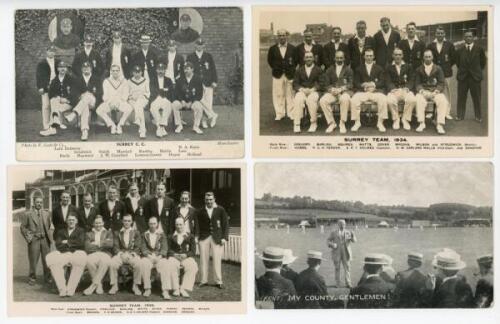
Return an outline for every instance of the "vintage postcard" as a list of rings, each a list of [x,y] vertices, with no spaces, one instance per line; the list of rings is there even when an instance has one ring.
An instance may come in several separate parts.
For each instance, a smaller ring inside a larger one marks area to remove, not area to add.
[[[244,156],[243,13],[239,7],[209,7],[183,8],[105,8],[83,9],[20,9],[15,12],[16,130],[17,161],[58,160],[127,160],[229,158],[240,158]]]
[[[255,305],[259,309],[428,308],[493,308],[493,259],[494,177],[492,163],[414,163],[366,163],[260,163],[255,166]]]
[[[134,315],[199,314],[240,314],[246,312],[246,194],[245,167],[240,164],[174,165],[118,165],[106,167],[90,164],[64,167],[51,165],[35,166],[9,166],[8,171],[8,249],[7,270],[8,316]]]
[[[252,88],[253,92],[253,154],[257,157],[490,157],[493,153],[493,22],[492,8],[487,6],[396,6],[351,7],[345,6],[313,7],[289,6],[285,7],[257,6],[253,8]]]

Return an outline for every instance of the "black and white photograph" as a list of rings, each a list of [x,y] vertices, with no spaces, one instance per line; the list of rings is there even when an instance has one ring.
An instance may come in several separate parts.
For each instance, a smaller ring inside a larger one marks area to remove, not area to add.
[[[293,7],[260,7],[255,9],[253,61],[253,74],[254,99],[258,108],[254,112],[254,139],[258,155],[281,153],[280,143],[285,143],[294,155],[312,153],[296,143],[310,142],[315,149],[328,154],[350,154],[339,143],[358,142],[360,138],[384,137],[396,150],[395,143],[404,142],[413,146],[418,143],[459,143],[476,143],[485,148],[490,147],[492,101],[490,97],[492,81],[492,54],[490,8],[466,7],[376,7],[372,9],[352,7],[331,7],[311,8]],[[319,143],[337,146],[335,151],[323,149]]]
[[[231,158],[243,156],[244,137],[243,82],[244,78],[243,35],[243,11],[237,7],[180,8],[106,8],[84,9],[20,9],[15,12],[16,126],[17,160],[77,160],[143,158]],[[194,144],[181,151],[178,145]],[[123,143],[131,151],[123,153]],[[63,149],[54,149],[58,144],[64,144]]]
[[[116,302],[152,303],[161,310],[161,315],[180,308],[192,307],[195,313],[241,313],[245,308],[244,287],[245,277],[244,185],[241,168],[229,167],[199,168],[77,168],[11,167],[9,173],[11,206],[9,239],[10,253],[9,311],[13,314],[69,315],[72,302],[87,305],[95,314],[106,315],[105,308]]]
[[[401,163],[387,162],[361,163],[260,163],[255,166],[255,198],[254,202],[255,240],[255,305],[257,309],[315,309],[460,308],[493,308],[493,211],[494,198],[493,167],[492,163],[409,162]]]

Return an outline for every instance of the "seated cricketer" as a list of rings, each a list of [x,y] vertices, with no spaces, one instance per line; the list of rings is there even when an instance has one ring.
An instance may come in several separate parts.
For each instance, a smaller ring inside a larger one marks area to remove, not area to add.
[[[110,280],[111,288],[108,294],[115,295],[118,291],[118,270],[122,265],[127,264],[131,266],[133,270],[133,291],[135,295],[142,295],[139,286],[141,282],[141,261],[140,257],[142,240],[139,231],[132,228],[133,219],[129,213],[123,216],[122,221],[123,227],[114,233],[114,244],[113,249],[114,255],[111,261],[110,268]]]
[[[150,80],[150,102],[151,100],[150,110],[153,117],[156,128],[156,136],[161,138],[167,135],[166,129],[172,112],[172,104],[175,100],[175,90],[173,80],[166,76],[167,67],[162,63],[157,64],[157,77]]]
[[[85,242],[85,250],[87,254],[87,267],[92,279],[92,283],[88,288],[84,290],[84,295],[91,295],[95,292],[100,295],[103,293],[102,281],[110,265],[113,247],[113,234],[111,230],[106,230],[104,227],[104,222],[102,216],[98,215],[94,218],[94,225],[92,230],[86,233]]]
[[[166,258],[168,249],[166,235],[163,233],[158,231],[158,220],[155,215],[149,218],[148,224],[149,230],[142,234],[143,243],[141,247],[142,259],[141,258],[142,273],[142,277],[144,288],[143,296],[148,297],[151,295],[151,271],[155,267],[160,276],[163,298],[168,300],[170,298],[167,287],[168,280],[166,267],[167,263]]]
[[[134,118],[133,123],[139,127],[139,137],[142,139],[146,138],[146,130],[144,114],[144,110],[148,104],[150,95],[149,79],[144,77],[143,76],[142,68],[139,66],[134,66],[132,73],[132,77],[127,81],[129,89],[128,103],[132,106],[134,113]]]
[[[77,226],[78,219],[76,214],[69,214],[66,219],[67,227],[58,229],[54,235],[56,250],[49,253],[46,257],[46,263],[50,270],[59,292],[59,297],[73,296],[79,283],[85,267],[87,256],[84,250],[85,238],[85,231],[81,228]],[[67,283],[65,277],[65,266],[71,266],[71,273]]]

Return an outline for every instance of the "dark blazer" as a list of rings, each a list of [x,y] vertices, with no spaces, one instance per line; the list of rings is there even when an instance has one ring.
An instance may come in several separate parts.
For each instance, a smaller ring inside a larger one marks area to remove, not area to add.
[[[185,254],[189,257],[194,257],[196,253],[196,245],[195,236],[192,234],[184,235],[184,238],[181,244],[179,245],[176,238],[178,233],[174,233],[168,236],[168,257],[174,256],[176,254]]]
[[[287,266],[282,266],[281,270],[280,271],[280,275],[285,278],[291,281],[293,282],[294,284],[298,276],[298,273],[292,269]]]
[[[33,209],[26,212],[23,216],[21,220],[20,231],[25,239],[29,244],[34,239],[38,239],[43,238],[47,240],[47,243],[50,243],[53,239],[53,231],[51,218],[49,212],[46,210],[40,210],[41,217],[42,221],[41,222],[36,210]]]
[[[466,49],[465,45],[461,48],[456,51],[456,57],[455,61],[458,69],[457,72],[457,80],[462,81],[469,77],[478,82],[483,79],[483,75],[482,71],[486,65],[486,57],[483,49],[475,43],[474,44],[470,52]]]
[[[156,67],[159,61],[159,55],[157,49],[152,46],[150,46],[145,57],[141,48],[133,56],[133,66],[140,66],[143,70],[146,65],[149,79],[156,78]]]
[[[203,240],[212,235],[212,239],[218,244],[221,244],[221,240],[224,239],[228,242],[229,230],[229,217],[226,212],[224,208],[218,205],[219,206],[214,207],[211,218],[209,218],[206,208],[204,207],[198,211],[198,229],[195,234],[199,239],[199,240]]]
[[[426,90],[433,91],[437,89],[438,91],[443,92],[445,79],[444,78],[444,74],[441,68],[434,63],[430,75],[426,75],[424,64],[422,64],[415,72],[415,86],[417,94],[422,89]]]
[[[494,273],[490,272],[485,275],[481,275],[480,279],[477,282],[474,298],[474,306],[477,308],[487,308],[492,306],[494,293],[493,295],[493,274]]]
[[[82,228],[87,232],[92,230],[93,226],[94,220],[98,212],[97,208],[93,206],[90,207],[88,218],[85,214],[85,210],[84,206],[80,206],[77,211],[78,215],[78,226]]]
[[[145,218],[147,223],[150,217],[156,216],[164,231],[166,235],[170,234],[169,231],[171,228],[171,219],[173,216],[174,201],[167,196],[164,197],[163,208],[159,214],[158,207],[158,202],[156,196],[146,202],[145,207]]]
[[[57,230],[54,235],[56,250],[62,253],[70,252],[74,252],[77,250],[85,250],[85,232],[81,227],[76,227],[70,235],[67,228],[61,228]],[[67,243],[63,243],[66,239]]]
[[[436,286],[434,291],[434,295],[432,299],[432,304],[433,308],[469,308],[473,306],[473,297],[472,290],[470,286],[463,277],[461,278],[454,278],[450,279],[443,283],[438,284],[436,281]]]
[[[72,71],[75,76],[82,76],[82,71],[81,69],[84,62],[89,62],[92,67],[92,73],[100,78],[104,77],[103,76],[104,68],[104,64],[100,54],[95,48],[92,48],[88,56],[82,47],[75,56],[73,60],[72,67]]]
[[[109,230],[116,231],[121,229],[122,225],[122,218],[126,212],[125,206],[122,202],[117,200],[115,203],[114,209],[111,212],[108,208],[108,201],[107,199],[101,202],[100,202],[98,206],[98,210],[99,214],[103,217],[104,223],[104,227]]]
[[[154,255],[166,257],[167,256],[168,246],[166,234],[162,233],[157,233],[157,238],[154,247],[151,243],[150,238],[150,231],[146,231],[142,234],[142,238],[141,253],[143,257],[150,255]]]
[[[394,285],[384,280],[379,276],[374,276],[364,280],[360,285],[350,290],[350,296],[359,296],[348,300],[347,308],[388,308],[391,304],[392,291],[394,290]],[[366,298],[366,296],[369,296],[378,295],[385,298],[375,299]]]
[[[343,301],[335,303],[331,301],[325,300],[318,300],[315,298],[310,298],[313,296],[327,296],[328,294],[327,287],[323,276],[320,275],[317,271],[312,268],[308,268],[300,273],[297,278],[295,282],[295,286],[298,294],[301,298],[299,303],[300,307],[299,308],[313,309],[328,308],[343,308]],[[308,297],[306,300],[306,296]]]
[[[47,61],[47,59],[43,59],[38,63],[36,71],[36,81],[37,89],[43,89],[45,93],[49,91],[50,77],[51,72],[50,67],[50,66]],[[54,59],[54,69],[55,69],[54,73],[57,77],[57,67],[59,63],[59,59]]]
[[[130,67],[132,66],[133,62],[133,58],[131,50],[123,44],[122,44],[120,56],[121,64],[123,71],[123,73],[126,79],[130,78]],[[113,60],[112,61],[113,48],[113,44],[111,44],[111,45],[108,49],[105,55],[105,64],[106,70],[105,77],[108,77],[110,74],[110,70]]]
[[[128,245],[125,244],[123,231],[121,229],[114,232],[113,254],[116,255],[120,252],[124,252],[135,253],[139,256],[141,255],[142,239],[140,232],[136,230],[131,229],[129,241]]]
[[[186,217],[182,216],[180,212],[180,204],[173,209],[173,214],[171,220],[172,220],[171,225],[171,232],[172,234],[175,230],[175,220],[178,218],[183,218],[184,222],[189,221],[189,229],[190,233],[194,235],[196,233],[198,225],[197,209],[193,208],[195,207],[190,206],[189,209],[188,213]]]
[[[102,100],[103,91],[102,86],[103,82],[98,75],[92,74],[87,85],[84,78],[80,76],[74,79],[74,86],[75,90],[73,93],[74,97],[73,99],[75,103],[78,103],[82,94],[86,92],[89,92],[93,94],[96,100],[96,108]]]
[[[414,87],[414,77],[413,68],[409,64],[403,63],[401,66],[399,76],[396,67],[394,64],[387,65],[385,72],[385,78],[386,87],[387,93],[394,89],[404,88],[408,88],[409,90],[413,91]]]
[[[135,224],[137,229],[142,233],[148,229],[148,226],[145,215],[145,205],[147,201],[144,197],[141,197],[138,201],[137,207],[134,211],[130,197],[126,197],[123,202],[125,206],[126,213],[132,215]]]
[[[179,79],[184,73],[184,66],[185,62],[184,61],[184,57],[178,53],[177,52],[174,58],[174,78],[176,79],[171,81],[175,81]],[[159,58],[160,62],[164,63],[166,67],[167,65],[168,67],[168,51],[167,53],[163,55]]]
[[[354,75],[354,88],[360,91],[364,91],[362,84],[366,82],[374,82],[376,86],[376,92],[385,92],[385,76],[384,69],[380,66],[374,63],[369,74],[364,63],[355,70]]]
[[[272,76],[275,78],[280,78],[284,74],[288,80],[293,80],[294,76],[297,65],[297,55],[295,54],[296,48],[288,42],[284,58],[283,56],[282,58],[279,48],[278,44],[271,46],[268,51],[267,61],[272,70]]]
[[[203,84],[201,80],[198,76],[194,75],[193,76],[189,83],[186,78],[182,77],[176,82],[175,89],[175,94],[176,100],[190,102],[200,101],[203,96]]]
[[[152,102],[158,97],[160,97],[165,98],[171,102],[172,102],[176,99],[175,92],[175,87],[173,82],[170,78],[166,77],[163,78],[163,88],[159,89],[159,81],[157,77],[153,78],[150,78],[150,101]]]
[[[423,60],[423,54],[426,48],[425,43],[419,40],[415,40],[412,49],[410,49],[409,43],[408,39],[404,39],[399,42],[399,47],[403,52],[403,59],[405,63],[410,65],[414,70],[422,64]]]
[[[323,46],[323,63],[325,66],[325,68],[327,68],[334,65],[335,63],[335,55],[337,51],[335,48],[335,43],[331,41],[329,42]],[[338,50],[342,51],[344,54],[345,60],[344,64],[349,65],[350,63],[350,57],[349,48],[347,44],[341,41],[339,44],[339,46]]]
[[[440,66],[443,70],[444,74],[446,78],[452,77],[453,73],[452,68],[455,63],[455,48],[454,44],[448,41],[444,41],[441,51],[438,54],[436,42],[432,42],[428,45],[428,49],[432,50],[433,55],[433,59],[434,63]]]
[[[187,57],[186,61],[191,62],[194,66],[194,73],[200,77],[204,86],[211,86],[212,83],[217,83],[218,81],[217,73],[215,63],[213,59],[212,55],[204,51],[200,59],[196,54],[196,52],[192,53]]]
[[[373,38],[369,36],[365,36],[365,43],[362,51],[360,51],[359,44],[359,39],[355,36],[350,38],[348,42],[348,48],[350,56],[350,61],[351,69],[354,71],[361,65],[364,63],[364,59],[363,55],[366,48],[370,48],[374,49],[375,45],[375,42]]]
[[[85,250],[88,255],[95,252],[102,252],[112,256],[114,242],[113,233],[112,231],[104,229],[100,235],[100,244],[99,246],[95,244],[96,233],[92,230],[86,233],[85,238]]]
[[[336,71],[336,67],[335,63],[327,69],[322,75],[320,79],[320,83],[322,91],[327,92],[333,87],[337,88],[344,87],[347,92],[351,95],[353,87],[353,73],[352,69],[344,64],[340,72],[339,76],[337,76]]]
[[[50,99],[57,97],[65,98],[70,100],[71,105],[74,105],[75,96],[74,93],[75,90],[73,78],[66,74],[61,83],[57,75],[51,82],[49,86],[49,90],[48,94]]]
[[[409,269],[397,273],[396,278],[396,285],[392,302],[392,306],[396,308],[424,308],[429,307],[433,292],[432,286],[429,279],[419,268],[415,269]]]
[[[320,91],[320,78],[322,74],[322,69],[316,65],[313,66],[310,74],[308,78],[306,73],[305,66],[303,65],[297,69],[293,82],[293,87],[296,92],[301,88],[309,88],[309,89],[313,88]]]
[[[52,222],[54,226],[55,230],[66,228],[67,224],[66,223],[63,215],[61,206],[57,205],[52,211]],[[78,216],[78,212],[76,207],[73,205],[69,204],[68,207],[68,211],[66,217],[70,215],[71,214]]]
[[[319,44],[313,43],[312,46],[311,52],[313,53],[314,57],[314,61],[317,66],[320,67],[323,65],[323,47]],[[298,64],[300,66],[305,64],[304,57],[306,52],[305,47],[305,43],[300,43],[296,48],[295,52],[296,56],[297,56],[296,61]]]
[[[271,271],[267,271],[267,272],[256,280],[256,288],[258,292],[260,300],[265,300],[274,301],[274,309],[292,309],[296,306],[294,301],[289,300],[290,297],[294,297],[296,295],[296,291],[294,285],[290,280],[285,278],[279,274]]]
[[[393,50],[397,47],[401,40],[400,34],[392,29],[390,34],[388,43],[386,44],[382,31],[380,30],[373,36],[375,44],[375,59],[378,66],[384,67],[392,61],[392,54]]]

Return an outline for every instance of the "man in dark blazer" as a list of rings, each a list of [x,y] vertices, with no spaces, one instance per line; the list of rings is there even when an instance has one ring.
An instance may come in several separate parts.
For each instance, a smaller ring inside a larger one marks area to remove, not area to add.
[[[367,308],[371,309],[376,308],[387,308],[391,306],[392,291],[394,290],[394,285],[381,278],[380,275],[383,266],[387,264],[385,256],[380,254],[367,254],[364,260],[364,270],[367,274],[366,279],[356,287],[350,290],[347,306],[347,308]],[[377,298],[370,298],[370,296],[380,296]]]
[[[98,210],[99,214],[103,217],[104,223],[105,228],[109,230],[116,231],[120,230],[122,226],[122,218],[126,213],[125,205],[119,200],[118,191],[115,185],[109,185],[107,192],[107,199],[99,203]]]
[[[369,48],[374,49],[375,43],[373,37],[366,35],[366,22],[362,20],[356,23],[356,35],[350,38],[348,42],[348,50],[350,57],[350,67],[354,72],[360,65],[364,64],[364,51]]]
[[[29,277],[28,283],[33,286],[36,282],[36,271],[39,259],[41,257],[43,269],[43,274],[45,281],[49,281],[50,277],[50,272],[46,263],[46,256],[50,251],[50,246],[53,241],[53,227],[49,212],[43,209],[43,198],[39,197],[34,199],[34,204],[33,208],[25,213],[21,221],[20,229],[21,233],[28,245]]]
[[[191,193],[187,191],[183,191],[180,196],[180,202],[173,210],[173,217],[171,218],[170,233],[173,233],[175,230],[175,223],[177,218],[181,218],[184,223],[184,231],[188,233],[195,234],[197,230],[198,224],[197,209],[191,205]]]
[[[93,199],[92,194],[87,192],[83,197],[83,204],[78,209],[78,225],[82,228],[87,232],[91,231],[94,227],[94,219],[98,214],[97,208],[93,206]]]
[[[325,70],[331,66],[335,65],[335,55],[337,51],[343,51],[345,58],[345,64],[348,65],[350,64],[350,56],[349,52],[348,45],[341,40],[341,35],[342,31],[340,27],[332,27],[332,40],[323,46],[323,65],[325,66]]]
[[[433,292],[433,288],[429,277],[423,273],[421,268],[423,261],[423,254],[414,252],[408,254],[407,262],[409,267],[407,270],[401,271],[396,274],[395,282],[396,286],[394,292],[392,306],[396,308],[424,308],[429,307]]]
[[[167,53],[161,57],[160,56],[160,61],[165,65],[166,69],[165,76],[172,80],[173,84],[180,78],[181,78],[184,72],[184,57],[177,52],[177,44],[175,40],[169,40],[167,44]]]
[[[403,52],[403,59],[405,63],[409,65],[415,70],[422,64],[423,58],[423,53],[426,48],[425,43],[419,39],[416,35],[416,30],[417,28],[415,22],[411,22],[406,25],[407,38],[400,41],[398,46]]]
[[[448,102],[448,107],[447,112],[446,119],[454,119],[451,115],[451,107],[450,84],[451,80],[453,76],[453,70],[452,68],[455,63],[455,47],[453,43],[445,39],[445,29],[441,26],[437,26],[435,34],[436,38],[429,44],[427,48],[431,50],[434,58],[434,63],[442,68],[445,78],[445,84],[443,92]]]
[[[156,216],[160,224],[161,233],[162,231],[166,235],[171,234],[171,229],[170,225],[172,221],[173,213],[173,209],[175,205],[174,200],[166,195],[166,189],[165,184],[161,183],[157,183],[156,189],[155,196],[147,201],[145,205],[145,217],[146,221],[149,221],[149,217]]]
[[[156,78],[156,66],[159,61],[158,53],[157,49],[151,46],[152,41],[150,36],[146,35],[142,35],[140,39],[140,48],[135,54],[133,58],[133,66],[140,66],[144,72],[144,78],[148,80]]]
[[[386,130],[383,124],[384,120],[388,118],[387,103],[387,99],[384,93],[385,91],[385,76],[384,69],[374,62],[374,53],[373,49],[366,49],[364,52],[364,63],[358,67],[354,73],[354,87],[357,91],[353,96],[351,100],[351,119],[355,121],[355,123],[351,129],[352,132],[357,132],[361,126],[361,121],[360,117],[361,111],[361,104],[369,100],[374,101],[377,105],[377,112],[378,118],[377,127],[380,132],[385,132]]]
[[[493,256],[490,254],[484,255],[478,258],[477,261],[479,268],[479,279],[477,282],[474,297],[474,307],[479,308],[488,308],[492,306],[494,297],[493,288],[494,284],[493,275]]]
[[[75,56],[72,63],[72,71],[76,77],[82,76],[82,67],[84,62],[89,62],[92,67],[93,72],[100,80],[103,76],[104,66],[100,53],[93,47],[94,43],[93,39],[90,35],[86,35],[84,39],[84,46]]]
[[[57,206],[53,208],[52,213],[52,223],[54,227],[55,231],[56,231],[67,226],[67,217],[71,214],[77,215],[77,208],[73,205],[71,203],[70,193],[67,191],[63,191],[60,196],[60,202]]]
[[[267,57],[267,61],[272,71],[272,89],[273,105],[275,112],[275,120],[280,120],[287,116],[293,119],[293,91],[292,84],[297,64],[296,48],[292,45],[288,43],[288,31],[281,29],[277,31],[278,42],[269,48]]]
[[[391,24],[390,19],[386,17],[382,17],[380,20],[381,29],[373,36],[375,44],[375,55],[376,63],[383,68],[388,64],[389,64],[392,58],[392,54],[393,50],[397,47],[401,39],[399,32],[393,30]]]
[[[335,64],[329,67],[321,77],[321,88],[324,93],[319,102],[319,104],[325,116],[328,126],[325,132],[330,134],[336,128],[336,124],[333,113],[332,104],[339,103],[340,109],[340,115],[339,126],[341,134],[345,134],[346,130],[345,123],[347,120],[353,88],[353,72],[350,67],[345,64],[345,58],[346,54],[343,51],[339,50],[335,53]]]
[[[156,128],[156,136],[161,138],[167,135],[166,129],[168,125],[172,111],[172,106],[175,99],[175,87],[174,82],[171,78],[166,76],[166,67],[164,63],[160,62],[157,66],[157,77],[150,80],[150,111],[153,117]]]
[[[304,41],[300,44],[296,46],[296,50],[295,52],[297,56],[296,60],[299,66],[304,65],[306,60],[305,59],[305,54],[310,51],[313,55],[314,64],[320,68],[323,64],[323,49],[321,45],[316,43],[313,39],[313,35],[311,30],[304,30],[303,35]]]
[[[105,76],[109,78],[112,65],[118,65],[120,68],[120,77],[128,79],[130,76],[130,68],[133,63],[133,58],[131,50],[123,44],[122,40],[122,36],[120,31],[113,31],[112,36],[113,43],[112,44],[106,53],[105,58],[105,63],[106,69]]]
[[[465,45],[456,51],[457,79],[458,83],[457,92],[457,120],[463,120],[465,116],[466,104],[468,92],[470,92],[474,108],[475,118],[476,122],[482,122],[481,109],[481,82],[483,79],[483,71],[486,66],[486,58],[484,49],[474,42],[474,36],[472,31],[466,31],[464,34]]]
[[[38,63],[36,71],[36,84],[39,95],[40,93],[42,106],[41,108],[42,114],[42,124],[43,130],[47,130],[50,125],[50,102],[48,93],[49,91],[49,86],[52,80],[56,77],[57,73],[56,67],[58,66],[59,60],[55,58],[56,48],[51,44],[47,49],[46,53],[46,57]]]
[[[293,83],[293,87],[296,93],[294,99],[294,113],[293,117],[294,123],[294,133],[301,133],[300,125],[304,114],[304,109],[306,105],[310,116],[310,126],[308,132],[315,132],[317,129],[317,115],[320,85],[320,78],[322,74],[322,69],[314,63],[314,57],[312,52],[306,52],[304,58],[305,64],[299,67],[296,72]]]
[[[223,207],[216,204],[215,200],[215,196],[213,192],[207,192],[205,195],[205,206],[198,212],[198,229],[194,236],[198,239],[200,251],[201,274],[200,287],[208,286],[208,273],[210,256],[212,257],[213,271],[216,286],[220,289],[223,289],[222,273],[222,269],[221,265],[224,246],[229,239],[229,217]]]
[[[132,215],[134,222],[134,227],[141,233],[145,232],[148,228],[145,212],[145,206],[147,202],[146,198],[142,197],[139,193],[139,191],[137,183],[132,183],[129,187],[128,193],[124,201],[126,213]]]

